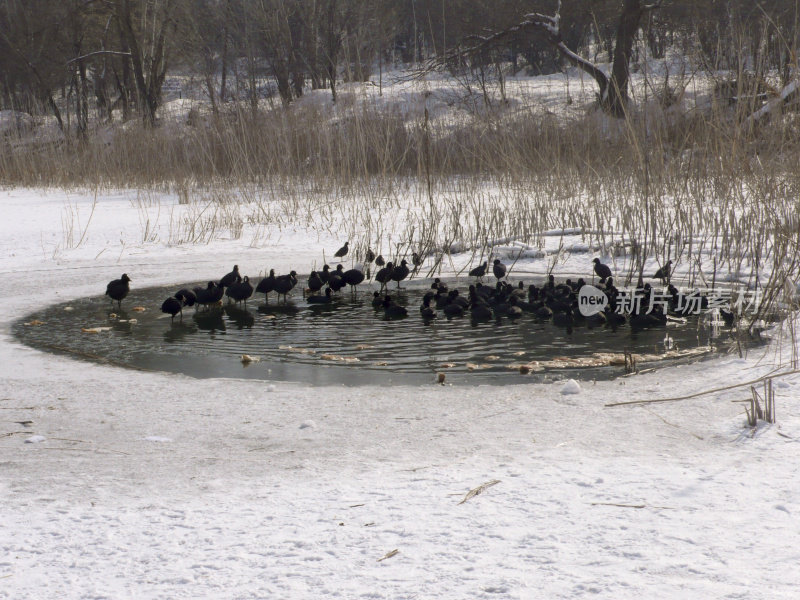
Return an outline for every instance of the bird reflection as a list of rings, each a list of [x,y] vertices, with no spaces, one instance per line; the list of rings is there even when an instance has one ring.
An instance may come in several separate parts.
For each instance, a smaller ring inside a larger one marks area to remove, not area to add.
[[[246,328],[252,328],[255,322],[255,316],[251,311],[237,307],[233,305],[227,305],[224,307],[224,311],[231,323],[235,324],[236,328],[240,330]]]
[[[206,331],[225,331],[226,329],[223,317],[223,311],[213,309],[208,311],[195,313],[193,319],[197,325],[198,329]]]

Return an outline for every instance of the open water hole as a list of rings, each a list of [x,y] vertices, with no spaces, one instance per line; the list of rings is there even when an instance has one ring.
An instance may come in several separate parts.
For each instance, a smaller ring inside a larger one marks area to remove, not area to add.
[[[273,293],[266,305],[262,294],[249,299],[246,307],[229,304],[209,309],[187,308],[173,321],[159,310],[163,300],[181,288],[205,287],[203,282],[132,290],[119,309],[105,296],[78,299],[50,306],[13,324],[14,335],[32,347],[133,368],[181,373],[200,378],[223,377],[300,381],[318,385],[403,384],[431,383],[439,372],[445,372],[449,384],[504,384],[538,380],[610,378],[624,373],[623,352],[638,354],[640,367],[653,361],[671,362],[707,354],[712,348],[727,344],[732,335],[724,328],[712,327],[704,318],[689,318],[687,323],[637,331],[625,324],[615,328],[577,325],[568,330],[526,314],[517,319],[502,318],[473,323],[469,315],[447,319],[441,310],[437,319],[426,323],[417,310],[431,281],[405,282],[400,291],[390,285],[392,299],[408,308],[408,318],[387,320],[382,309],[371,306],[372,293],[378,286],[361,285],[356,296],[343,289],[331,305],[312,306],[303,299],[300,284],[290,295],[287,303],[277,302]],[[445,282],[466,294],[467,280],[450,279]],[[519,366],[526,365],[529,372],[523,375]],[[244,364],[243,354],[255,359]]]

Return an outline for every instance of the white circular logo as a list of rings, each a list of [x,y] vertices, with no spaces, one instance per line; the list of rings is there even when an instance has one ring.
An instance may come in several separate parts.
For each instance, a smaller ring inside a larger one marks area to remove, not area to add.
[[[608,299],[604,292],[594,286],[586,284],[581,287],[578,296],[579,310],[582,315],[586,317],[602,312],[608,304]]]

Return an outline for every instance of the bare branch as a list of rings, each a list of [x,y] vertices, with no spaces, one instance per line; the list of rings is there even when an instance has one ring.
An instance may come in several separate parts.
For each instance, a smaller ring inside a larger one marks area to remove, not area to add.
[[[102,50],[93,52],[71,59],[66,62],[67,65],[97,55],[111,55],[126,56],[130,57],[132,53],[128,52],[115,51],[107,50]]]

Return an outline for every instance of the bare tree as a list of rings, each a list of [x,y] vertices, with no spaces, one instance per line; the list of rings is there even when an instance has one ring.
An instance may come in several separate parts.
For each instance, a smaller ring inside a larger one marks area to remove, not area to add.
[[[119,25],[122,39],[129,52],[141,112],[145,124],[151,126],[155,124],[156,112],[161,103],[161,90],[166,74],[169,62],[170,48],[168,33],[176,26],[173,18],[174,0],[117,0],[114,6],[114,13]]]
[[[623,0],[616,31],[612,68],[610,77],[596,64],[583,57],[567,46],[563,38],[561,26],[561,0],[559,0],[557,9],[553,15],[538,13],[527,13],[521,22],[488,36],[470,36],[477,43],[465,48],[461,47],[448,55],[448,61],[464,57],[473,57],[485,52],[489,49],[506,44],[511,39],[524,32],[531,31],[543,32],[548,40],[564,58],[591,76],[597,84],[599,89],[598,98],[600,107],[611,114],[621,117],[625,115],[628,98],[628,92],[630,69],[634,40],[644,14],[658,7],[658,2],[647,4],[639,0]],[[434,63],[440,63],[442,59],[437,59]]]

